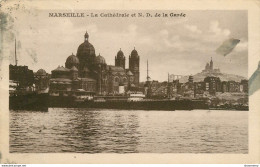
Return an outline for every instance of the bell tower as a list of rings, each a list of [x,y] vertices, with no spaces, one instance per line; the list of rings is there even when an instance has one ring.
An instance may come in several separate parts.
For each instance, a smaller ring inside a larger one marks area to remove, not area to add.
[[[213,70],[213,63],[212,58],[211,56],[210,66],[210,70]]]
[[[129,70],[133,73],[134,77],[134,82],[132,82],[136,85],[134,86],[139,86],[140,75],[140,71],[139,66],[140,68],[140,58],[137,51],[136,52],[135,47],[133,51],[132,51],[130,56],[129,57]]]
[[[115,66],[118,66],[123,68],[124,70],[125,68],[125,58],[124,54],[121,50],[121,47],[120,50],[118,52],[116,57],[115,58]]]

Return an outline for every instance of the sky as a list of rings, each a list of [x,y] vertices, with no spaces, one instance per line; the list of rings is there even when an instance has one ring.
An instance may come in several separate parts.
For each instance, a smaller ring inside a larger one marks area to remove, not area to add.
[[[50,12],[70,12],[68,11],[51,11],[43,10],[29,13],[19,13],[13,14],[14,20],[13,32],[17,40],[18,65],[27,65],[35,71],[41,68],[45,69],[49,73],[60,65],[65,65],[66,58],[73,53],[76,54],[78,46],[85,41],[83,37],[86,31],[89,33],[89,42],[95,47],[96,55],[101,54],[109,65],[114,65],[115,57],[120,48],[126,57],[126,68],[128,68],[128,57],[134,48],[137,50],[140,57],[140,80],[145,82],[146,76],[146,62],[149,61],[149,70],[150,76],[153,80],[166,81],[168,73],[179,75],[191,75],[200,72],[204,69],[207,62],[212,58],[214,62],[214,68],[220,68],[221,72],[239,75],[247,77],[248,71],[248,34],[247,11],[175,11],[101,11],[97,10],[91,11],[74,11],[72,12],[101,13],[149,13],[185,13],[186,17],[178,18],[174,17],[156,18],[118,18],[104,17],[92,18],[88,17],[80,18],[73,18],[69,17],[61,18],[54,18],[48,17]],[[223,42],[230,38],[240,39],[240,41],[234,50],[226,56],[218,55],[215,51]],[[10,45],[10,50],[9,55],[11,63],[14,62],[14,46]],[[14,37],[10,38],[14,43]]]

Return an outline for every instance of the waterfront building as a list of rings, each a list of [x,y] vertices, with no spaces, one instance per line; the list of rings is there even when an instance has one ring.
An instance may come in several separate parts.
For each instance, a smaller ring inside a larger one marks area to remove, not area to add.
[[[240,90],[240,84],[238,82],[232,81],[228,81],[227,84],[228,92],[239,92]]]
[[[228,90],[227,81],[222,81],[221,83],[221,87],[222,93],[228,92]]]
[[[34,75],[35,90],[39,93],[47,93],[48,91],[49,85],[49,81],[50,77],[48,73],[43,69],[39,69]]]
[[[209,76],[204,79],[205,85],[205,91],[207,91],[210,93],[208,94],[215,95],[216,92],[220,92],[221,90],[221,82],[219,77],[215,77]]]
[[[194,96],[197,97],[203,97],[203,96],[205,89],[205,82],[201,81],[203,82],[194,82]]]

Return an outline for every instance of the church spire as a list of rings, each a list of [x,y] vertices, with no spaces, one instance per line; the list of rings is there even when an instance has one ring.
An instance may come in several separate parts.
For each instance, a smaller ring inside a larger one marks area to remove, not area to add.
[[[89,35],[87,31],[86,32],[84,36],[84,40],[87,41],[88,41],[89,37]]]
[[[210,69],[213,70],[213,65],[212,56],[211,58],[210,65]]]

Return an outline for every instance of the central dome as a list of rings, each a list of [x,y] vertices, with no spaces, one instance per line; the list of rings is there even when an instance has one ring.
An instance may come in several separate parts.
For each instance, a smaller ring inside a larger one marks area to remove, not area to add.
[[[80,70],[84,70],[83,69],[85,66],[89,68],[90,69],[91,69],[93,64],[94,64],[96,55],[95,54],[95,50],[94,46],[90,43],[89,42],[88,37],[89,39],[89,36],[86,31],[86,34],[84,35],[85,39],[85,41],[81,44],[79,46],[77,52],[77,56],[79,59],[80,66]]]

